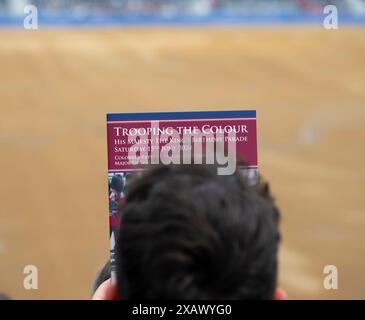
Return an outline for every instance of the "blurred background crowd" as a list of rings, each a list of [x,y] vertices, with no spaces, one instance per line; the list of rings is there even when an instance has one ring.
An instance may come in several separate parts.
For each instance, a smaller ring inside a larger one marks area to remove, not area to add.
[[[50,15],[64,13],[78,15],[100,14],[125,15],[156,15],[169,18],[176,16],[186,15],[195,16],[204,16],[213,14],[232,15],[270,15],[274,14],[285,15],[295,15],[299,14],[310,15],[322,14],[324,5],[335,4],[342,14],[357,15],[365,15],[365,1],[361,0],[32,0],[0,0],[0,12],[4,15],[14,15],[23,14],[23,9],[26,4],[33,4],[43,13]]]

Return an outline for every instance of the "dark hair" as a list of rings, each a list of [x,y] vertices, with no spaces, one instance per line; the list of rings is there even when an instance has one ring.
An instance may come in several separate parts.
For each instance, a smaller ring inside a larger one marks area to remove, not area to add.
[[[238,172],[230,176],[217,175],[216,166],[192,165],[172,165],[153,168],[131,181],[126,196],[126,202],[121,210],[122,218],[116,245],[117,273],[119,295],[123,299],[272,299],[275,291],[277,279],[277,257],[279,238],[278,224],[279,212],[274,204],[267,184],[260,184],[253,187],[248,184],[245,177]]]
[[[123,178],[120,174],[117,174],[113,176],[111,180],[110,187],[111,188],[115,190],[120,193],[121,191],[122,193],[124,185]]]

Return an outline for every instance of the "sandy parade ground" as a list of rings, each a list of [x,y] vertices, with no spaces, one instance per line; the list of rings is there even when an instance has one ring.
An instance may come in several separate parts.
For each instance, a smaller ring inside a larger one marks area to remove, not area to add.
[[[34,31],[0,30],[0,259],[0,290],[14,298],[37,299],[88,298],[95,273],[108,257],[107,163],[105,113],[110,112],[176,111],[244,109],[256,109],[258,113],[259,165],[262,174],[269,180],[283,213],[282,222],[283,240],[280,257],[280,283],[288,292],[290,298],[365,298],[365,28],[343,27],[336,31],[327,31],[318,27],[284,27],[171,28],[53,29]],[[335,264],[339,272],[339,291],[325,291],[322,285],[324,265]],[[23,288],[23,267],[30,263],[39,268],[39,290],[28,291]]]

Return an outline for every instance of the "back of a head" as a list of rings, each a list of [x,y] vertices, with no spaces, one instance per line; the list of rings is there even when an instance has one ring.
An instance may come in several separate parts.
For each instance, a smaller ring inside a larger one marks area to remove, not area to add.
[[[215,166],[192,165],[173,165],[157,167],[130,181],[125,204],[121,210],[121,224],[116,246],[117,258],[117,274],[119,295],[123,299],[271,299],[275,293],[277,273],[277,255],[279,239],[278,223],[279,213],[272,201],[267,188],[265,196],[257,187],[249,186],[239,173],[229,176],[217,176]]]

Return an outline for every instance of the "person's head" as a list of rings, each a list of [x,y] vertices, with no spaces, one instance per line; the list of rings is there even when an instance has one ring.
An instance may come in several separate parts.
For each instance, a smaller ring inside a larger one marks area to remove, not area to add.
[[[153,168],[131,181],[127,191],[125,204],[121,209],[121,223],[116,245],[117,277],[119,296],[123,299],[273,299],[277,284],[277,255],[280,236],[278,230],[279,212],[274,204],[267,185],[251,186],[239,172],[230,176],[218,176],[215,166],[191,165],[172,165]]]
[[[123,190],[124,186],[123,177],[119,174],[117,174],[113,176],[110,183],[110,188],[119,193],[121,193]]]

